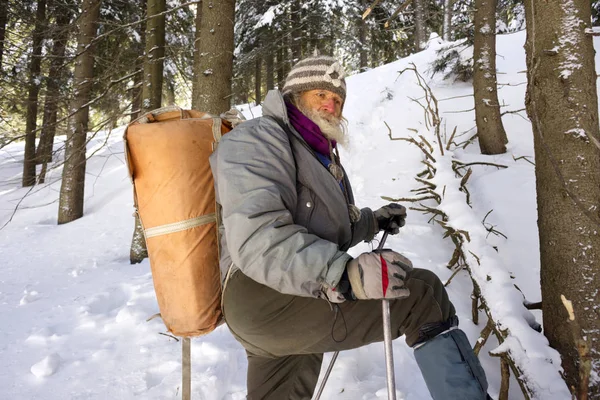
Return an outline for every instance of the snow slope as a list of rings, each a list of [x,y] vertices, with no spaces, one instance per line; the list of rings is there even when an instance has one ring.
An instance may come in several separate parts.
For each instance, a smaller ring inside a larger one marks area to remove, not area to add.
[[[29,189],[20,188],[23,153],[22,143],[13,144],[0,151],[0,227],[13,218],[0,232],[0,385],[3,399],[171,399],[180,398],[180,342],[161,334],[166,331],[159,319],[145,320],[158,311],[147,260],[139,265],[129,266],[129,248],[133,225],[131,188],[123,158],[122,127],[111,132],[102,132],[90,141],[84,218],[65,225],[55,225],[61,168],[52,171],[46,185]],[[358,205],[375,208],[386,203],[380,196],[408,197],[417,185],[413,178],[422,168],[420,150],[404,141],[389,141],[385,120],[395,137],[411,135],[410,128],[423,130],[423,112],[411,99],[423,96],[410,75],[398,76],[398,71],[413,63],[425,74],[441,43],[435,38],[427,50],[407,58],[348,78],[348,99],[344,111],[350,123],[351,143],[341,156],[354,187]],[[534,166],[518,156],[533,158],[532,133],[524,114],[507,114],[503,119],[510,141],[507,155],[481,157],[476,144],[454,154],[465,161],[482,160],[510,166],[504,170],[477,165],[469,182],[474,215],[480,222],[488,211],[493,210],[486,220],[509,238],[489,236],[486,243],[498,247],[496,262],[507,268],[529,301],[540,301]],[[245,399],[246,354],[223,325],[210,335],[192,340],[192,399]],[[368,400],[387,397],[383,344],[374,345],[341,353],[322,398],[326,399]],[[399,236],[388,238],[388,245],[411,258],[415,266],[431,269],[446,281],[452,273],[445,267],[453,252],[452,242],[442,239],[442,229],[427,222],[429,217],[413,211]],[[498,36],[498,67],[501,86],[500,96],[508,111],[522,109],[526,82],[523,45],[525,33]],[[456,126],[464,141],[473,134],[474,112],[453,113],[473,108],[473,99],[464,96],[473,92],[469,84],[445,81],[439,75],[430,80],[450,132]],[[393,342],[398,399],[431,399],[410,350],[402,338]],[[478,327],[471,322],[471,280],[461,271],[447,288],[458,312],[462,327],[473,344],[486,321],[482,314]],[[482,351],[482,363],[487,373],[492,397],[499,393],[499,360],[486,354],[499,345],[492,337]],[[549,376],[537,383],[545,390],[545,399],[565,399],[562,387]],[[524,398],[513,378],[510,399]],[[364,243],[351,250],[354,256],[372,247]],[[543,338],[532,345],[544,348]],[[55,145],[59,149],[64,138],[57,138]],[[323,371],[330,361],[326,355]]]

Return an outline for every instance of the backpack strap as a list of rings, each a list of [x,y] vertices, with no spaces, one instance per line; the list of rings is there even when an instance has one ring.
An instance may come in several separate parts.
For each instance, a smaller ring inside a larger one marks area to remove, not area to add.
[[[222,119],[219,117],[214,117],[212,118],[213,122],[212,129],[213,136],[215,143],[219,144],[218,143],[221,139],[222,135],[221,131]]]
[[[142,115],[128,125],[136,124],[140,124],[156,122],[172,119],[178,116],[180,120],[185,118],[184,110],[177,106],[167,106],[150,111]]]
[[[174,233],[189,229],[213,222],[215,222],[217,218],[216,213],[212,213],[197,217],[186,220],[168,224],[158,226],[150,228],[144,230],[146,238]]]

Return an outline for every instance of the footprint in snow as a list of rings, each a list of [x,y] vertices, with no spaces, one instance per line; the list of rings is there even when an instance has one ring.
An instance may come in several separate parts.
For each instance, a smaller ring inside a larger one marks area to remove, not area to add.
[[[53,375],[58,369],[61,363],[61,359],[59,355],[55,353],[51,354],[32,366],[30,370],[33,375],[39,378],[47,377]]]
[[[180,363],[173,361],[168,361],[156,367],[147,370],[144,375],[146,386],[148,390],[156,386],[160,385],[167,376],[175,371],[180,367]]]
[[[60,339],[60,336],[52,330],[47,327],[45,327],[38,330],[30,335],[25,339],[25,343],[30,345],[41,346],[45,346]]]
[[[86,306],[84,306],[84,310],[92,314],[102,314],[106,315],[125,306],[131,295],[122,288],[120,287],[111,287],[107,291],[95,294]]]
[[[33,290],[31,291],[25,290],[23,296],[20,301],[19,305],[23,306],[24,305],[28,304],[35,301],[39,298],[39,294],[37,291]]]

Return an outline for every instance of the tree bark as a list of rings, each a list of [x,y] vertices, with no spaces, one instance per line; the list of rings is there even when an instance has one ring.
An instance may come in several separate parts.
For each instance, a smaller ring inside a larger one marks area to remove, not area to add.
[[[8,21],[8,0],[0,0],[0,71],[1,69],[4,50],[5,32],[5,28]]]
[[[454,0],[444,0],[444,9],[443,32],[443,40],[447,41],[451,41],[452,37],[452,24],[453,8]]]
[[[286,65],[288,61],[286,56],[287,52],[287,48],[283,42],[277,50],[277,64],[276,68],[277,80],[277,85],[280,90],[282,89],[285,83],[286,75],[285,71],[286,69]]]
[[[138,72],[134,77],[133,86],[131,93],[131,111],[130,122],[133,121],[139,117],[142,107],[142,97],[144,77],[145,50],[146,42],[146,37],[145,33],[146,29],[146,20],[135,27],[136,31],[141,42],[134,44],[134,47],[139,54],[135,63],[135,71]],[[142,10],[140,13],[143,19],[146,15],[147,5],[147,0],[138,0],[139,3]]]
[[[501,154],[506,152],[507,137],[501,119],[500,108],[497,91],[496,64],[496,35],[495,31],[496,21],[496,0],[475,0],[475,17],[474,24],[475,28],[473,57],[474,61],[473,81],[476,121],[480,149],[482,154]]]
[[[371,54],[370,61],[371,61],[370,66],[371,68],[375,68],[380,65],[379,64],[379,54],[380,46],[378,46],[372,45],[374,46],[370,46],[370,56]],[[370,31],[370,35],[372,39],[377,36],[376,35],[376,30],[381,29],[378,27],[371,27]]]
[[[291,32],[290,39],[291,41],[290,46],[292,53],[292,64],[298,63],[302,57],[302,29],[301,24],[302,20],[301,15],[301,5],[300,0],[293,0],[291,4],[291,16],[290,21],[291,23],[290,28]]]
[[[257,105],[261,104],[262,100],[262,57],[258,53],[255,62],[255,72],[254,76],[255,88],[255,104]]]
[[[201,51],[202,51],[201,41],[202,39],[201,35],[202,19],[202,5],[203,1],[201,1],[197,4],[197,8],[195,20],[195,31],[194,54],[193,64],[194,78],[192,82],[192,108],[198,110],[200,106],[199,102],[202,98],[202,93],[199,92],[200,88],[200,80],[196,78],[202,73],[201,67],[202,63]]]
[[[38,107],[38,99],[41,83],[41,61],[42,45],[46,23],[46,0],[38,0],[37,6],[35,27],[33,32],[32,49],[31,57],[29,65],[29,76],[25,135],[25,147],[23,168],[22,185],[25,187],[34,185],[36,181],[36,156],[35,152],[36,146],[37,115]]]
[[[235,0],[223,0],[218,2],[214,0],[202,0],[202,22],[200,31],[199,52],[200,61],[194,74],[197,86],[197,97],[193,99],[193,108],[217,115],[229,109],[232,91],[231,84],[233,69],[234,29]]]
[[[45,173],[47,169],[47,164],[52,161],[53,144],[57,126],[57,122],[58,104],[62,98],[61,93],[61,88],[66,84],[64,64],[66,47],[70,34],[70,21],[72,16],[70,7],[62,7],[62,3],[55,3],[51,13],[55,16],[55,23],[51,32],[53,44],[51,55],[50,65],[47,78],[46,93],[44,104],[43,120],[38,147],[36,153],[36,164],[45,164],[38,178],[38,182],[43,183],[45,180]]]
[[[163,72],[165,47],[165,15],[151,17],[166,11],[166,0],[147,0],[147,16],[145,42],[144,80],[142,92],[142,97],[141,114],[161,107],[162,102]],[[142,262],[148,255],[143,228],[137,212],[135,215],[135,224],[130,251],[130,263],[134,264]]]
[[[147,245],[146,244],[143,227],[140,220],[139,216],[136,211],[135,216],[135,224],[130,251],[130,264],[134,264],[141,263],[144,259],[148,257]]]
[[[574,389],[574,397],[600,399],[600,385],[589,382],[590,372],[597,377],[600,373],[600,315],[598,309],[598,289],[600,285],[600,237],[599,233],[600,175],[600,163],[597,88],[592,37],[584,32],[590,28],[591,10],[589,0],[568,0],[549,2],[526,0],[527,40],[526,46],[528,83],[526,105],[534,133],[535,161],[539,235],[541,259],[541,282],[544,331],[551,346],[560,352],[568,386]],[[573,302],[575,321],[570,321],[560,295]]]
[[[415,47],[417,51],[422,51],[425,47],[427,42],[426,31],[426,6],[425,2],[428,0],[414,0],[413,3],[414,12],[415,28]]]
[[[265,59],[266,86],[267,91],[274,89],[275,85],[274,72],[274,51],[271,50],[266,53],[264,57]],[[271,44],[273,38],[271,29],[269,32],[269,38]]]
[[[176,105],[175,81],[174,77],[170,76],[170,78],[168,75],[168,79],[165,83],[166,99],[166,106],[172,106]]]
[[[149,18],[146,23],[146,44],[144,70],[144,80],[142,92],[142,112],[149,111],[161,107],[162,97],[163,71],[165,48],[165,14],[154,17],[153,16],[162,13],[166,10],[166,0],[148,0],[147,5],[147,17]]]
[[[368,67],[367,34],[368,28],[365,20],[363,20],[361,13],[359,13],[357,22],[358,26],[359,54],[359,67],[361,72],[365,71]],[[369,0],[362,0],[360,9],[363,10],[367,8]]]
[[[102,0],[84,0],[80,18],[77,51],[78,55],[76,59],[74,74],[74,97],[71,112],[74,113],[72,127],[67,133],[67,138],[59,202],[58,224],[64,224],[80,218],[83,214],[84,192],[86,161],[86,148],[89,114],[89,103],[93,80],[94,64],[94,57],[92,40],[96,36],[97,24]]]

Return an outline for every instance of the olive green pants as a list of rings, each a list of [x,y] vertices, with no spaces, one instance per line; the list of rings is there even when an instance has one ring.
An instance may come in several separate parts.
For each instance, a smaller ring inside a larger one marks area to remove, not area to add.
[[[285,400],[310,399],[315,389],[321,367],[323,353],[357,348],[375,342],[383,341],[381,301],[369,300],[349,301],[333,306],[324,300],[283,294],[256,282],[237,270],[230,278],[225,288],[223,304],[226,322],[235,338],[246,348],[248,356],[247,400]],[[411,293],[408,298],[390,301],[392,335],[394,339],[406,334],[406,342],[411,346],[418,342],[421,328],[446,322],[456,313],[439,278],[429,270],[415,269],[407,277],[406,284]]]

